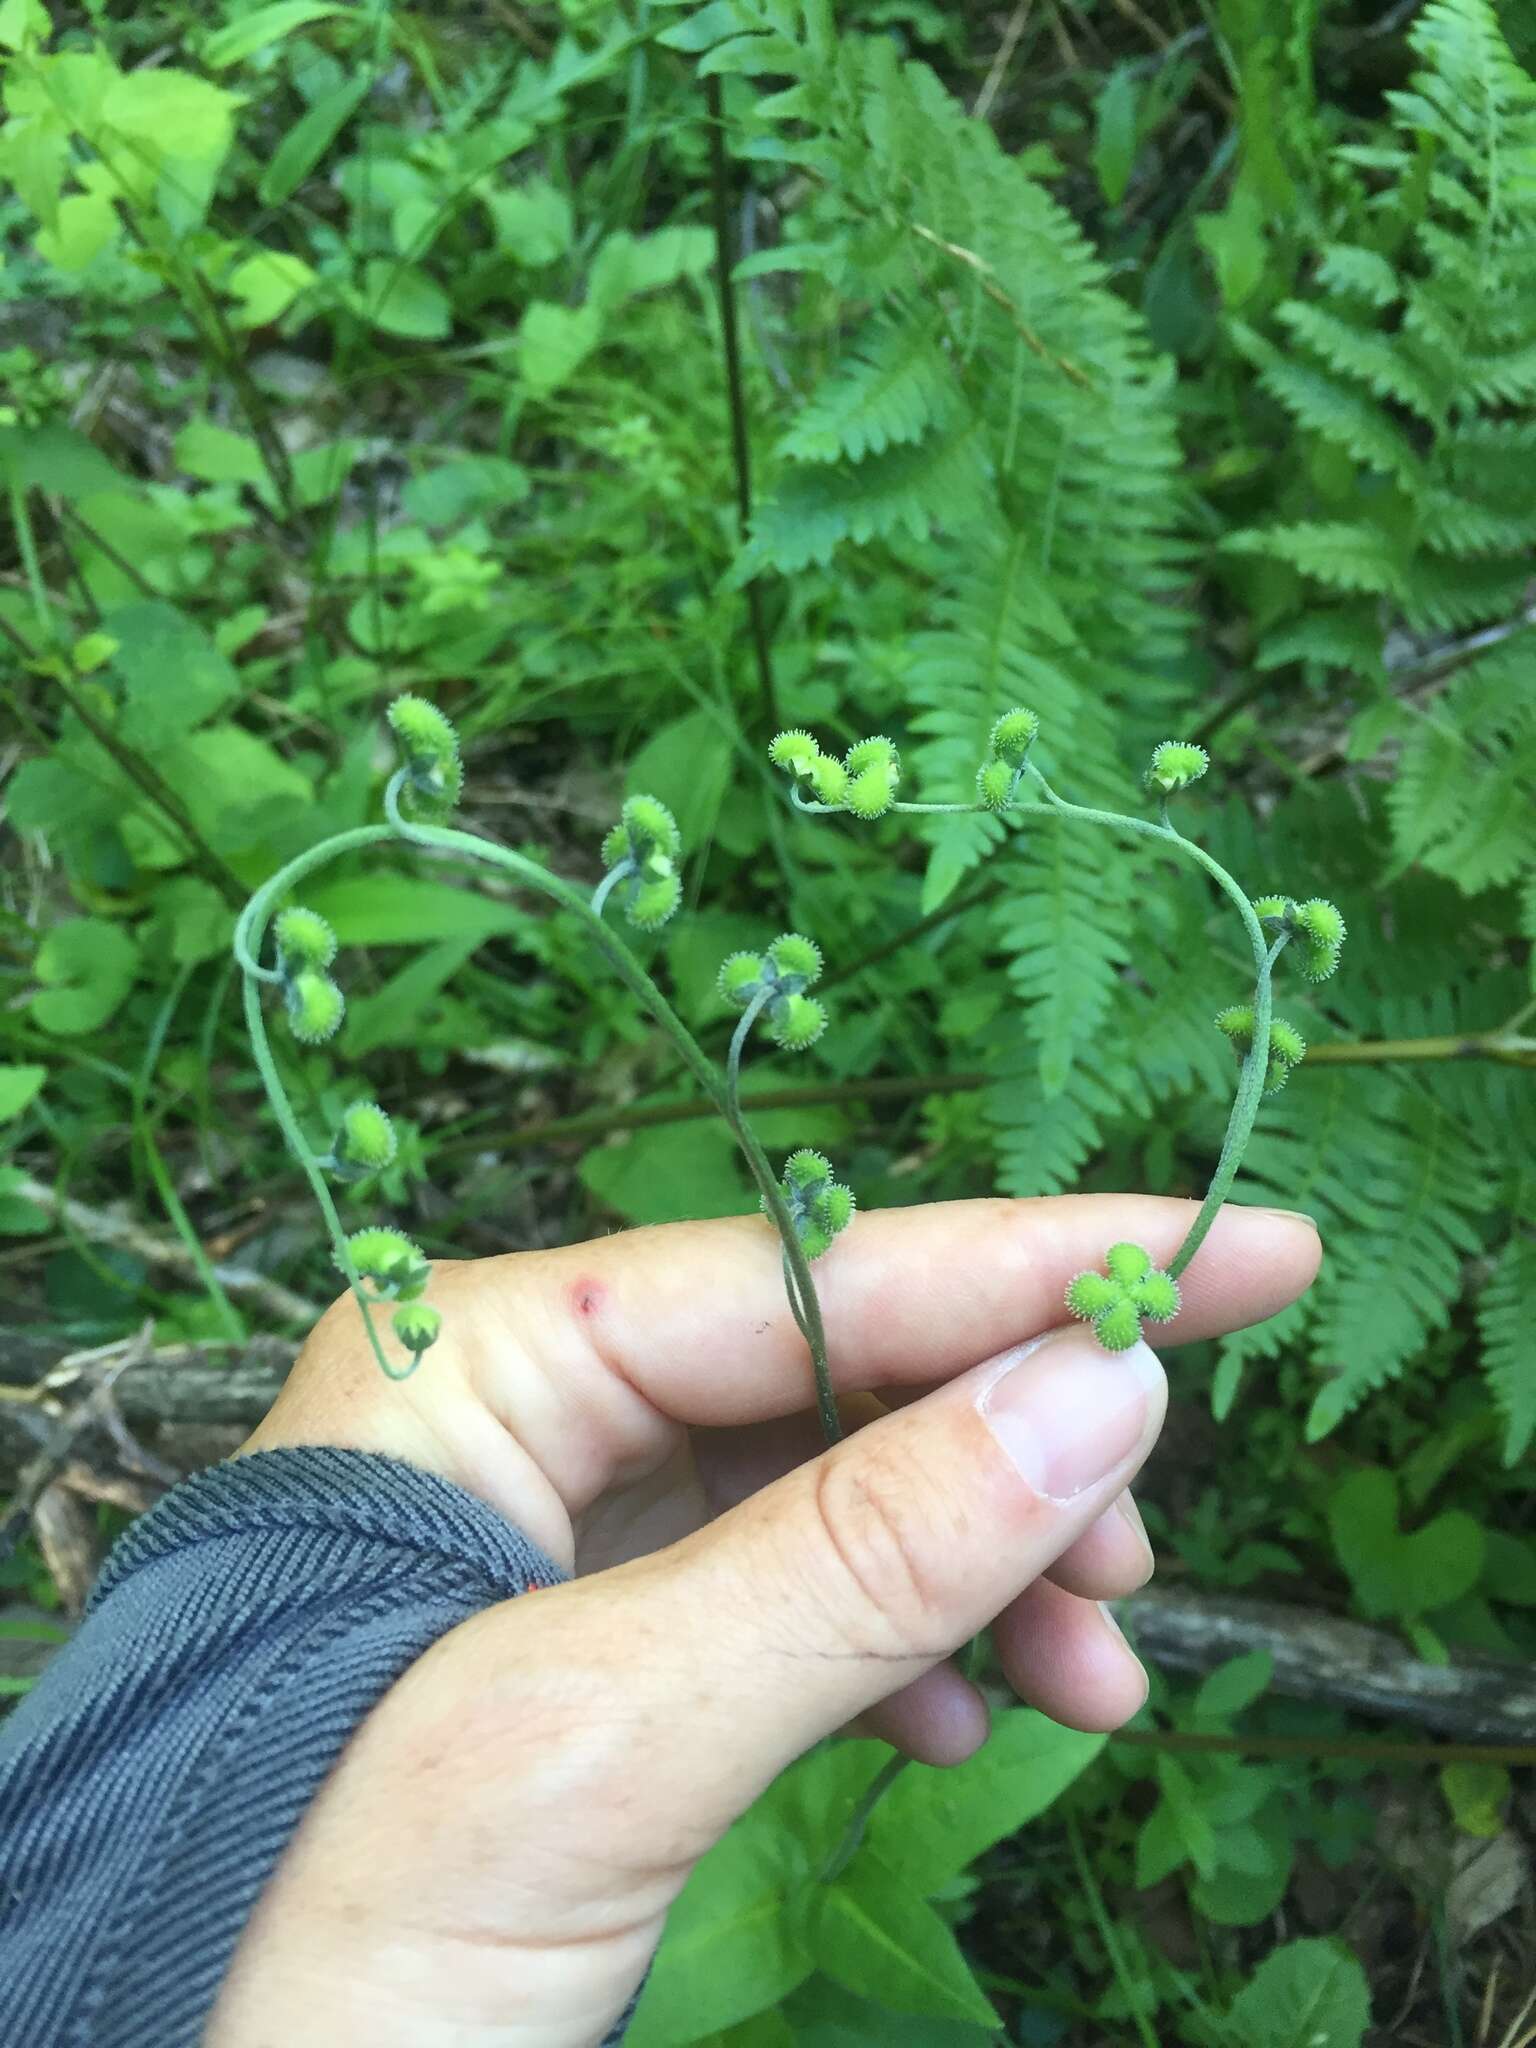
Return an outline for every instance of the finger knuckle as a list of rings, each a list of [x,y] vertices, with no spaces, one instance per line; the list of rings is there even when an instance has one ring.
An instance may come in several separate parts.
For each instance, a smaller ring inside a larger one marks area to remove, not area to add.
[[[850,1609],[870,1638],[869,1646],[888,1654],[938,1654],[945,1593],[935,1562],[933,1533],[920,1507],[924,1490],[904,1457],[861,1445],[856,1456],[823,1458],[816,1469],[812,1496],[834,1600],[845,1616]]]

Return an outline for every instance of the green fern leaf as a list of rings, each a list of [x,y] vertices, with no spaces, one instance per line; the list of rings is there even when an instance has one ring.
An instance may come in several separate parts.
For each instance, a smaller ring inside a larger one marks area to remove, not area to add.
[[[1536,1302],[1536,1237],[1518,1227],[1502,1249],[1478,1300],[1478,1320],[1483,1349],[1483,1369],[1505,1424],[1504,1463],[1512,1466],[1523,1456],[1536,1433],[1536,1347],[1531,1334],[1533,1306]]]

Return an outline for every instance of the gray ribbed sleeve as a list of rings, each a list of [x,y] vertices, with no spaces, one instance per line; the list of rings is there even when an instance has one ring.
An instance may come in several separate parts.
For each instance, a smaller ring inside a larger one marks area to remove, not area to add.
[[[551,1561],[487,1505],[452,1484],[392,1459],[331,1448],[267,1451],[192,1477],[135,1524],[111,1552],[81,1628],[0,1731],[0,2041],[28,2048],[195,2048],[246,1918],[291,1834],[351,1732],[395,1679],[441,1635],[486,1606],[563,1578]]]

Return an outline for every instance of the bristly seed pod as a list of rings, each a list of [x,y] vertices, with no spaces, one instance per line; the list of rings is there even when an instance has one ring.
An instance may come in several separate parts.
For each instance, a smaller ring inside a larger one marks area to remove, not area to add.
[[[1283,1018],[1273,1017],[1271,1021],[1269,1051],[1263,1092],[1267,1095],[1278,1093],[1285,1085],[1293,1068],[1306,1056],[1306,1041],[1296,1027]],[[1235,1005],[1218,1013],[1214,1021],[1242,1058],[1246,1058],[1253,1046],[1256,1020],[1252,1005]]]
[[[844,764],[831,756],[820,755],[811,765],[807,778],[816,801],[828,805],[841,805],[845,799],[850,779]]]
[[[329,976],[310,968],[302,968],[286,983],[284,999],[289,1025],[295,1039],[304,1044],[320,1044],[332,1038],[339,1029],[344,1017],[345,1003],[341,990]]]
[[[794,1052],[805,1050],[821,1037],[827,1026],[828,1018],[825,1006],[815,998],[797,992],[775,1000],[770,1009],[769,1035],[782,1050]]]
[[[442,1317],[436,1309],[423,1302],[411,1302],[397,1309],[392,1319],[392,1327],[396,1336],[408,1351],[418,1357],[438,1341],[442,1326]]]
[[[396,1156],[397,1144],[391,1119],[375,1101],[361,1099],[351,1103],[344,1112],[332,1149],[331,1169],[344,1179],[359,1179],[388,1167]]]
[[[353,1233],[347,1240],[348,1251],[358,1275],[369,1282],[386,1298],[404,1302],[415,1301],[425,1289],[431,1268],[425,1255],[415,1243],[401,1232],[386,1227],[370,1226]]]
[[[983,763],[977,774],[977,798],[984,808],[993,812],[1002,812],[1008,808],[1013,798],[1018,771],[1002,758],[993,758]]]
[[[768,949],[768,957],[781,987],[789,994],[812,985],[820,979],[823,969],[823,955],[815,941],[799,933],[785,933],[775,940]]]
[[[682,883],[680,875],[672,874],[656,878],[639,880],[629,887],[623,901],[624,913],[629,923],[638,930],[650,932],[660,929],[675,914],[681,903]]]
[[[1166,741],[1155,747],[1146,778],[1148,787],[1169,794],[1182,789],[1204,776],[1209,767],[1209,756],[1203,747],[1191,742]]]
[[[991,730],[989,745],[991,754],[1015,771],[1023,767],[1029,750],[1038,736],[1040,725],[1039,717],[1030,709],[1016,708],[999,717]]]
[[[1301,969],[1305,977],[1312,982],[1320,982],[1329,978],[1337,969],[1347,929],[1342,915],[1335,905],[1325,899],[1315,898],[1295,906],[1293,915],[1298,939],[1302,947]]]
[[[789,729],[778,734],[770,745],[769,758],[773,765],[798,777],[807,776],[816,760],[821,757],[820,750],[810,734],[801,729]]]
[[[889,763],[875,761],[851,777],[843,798],[846,808],[854,815],[867,822],[871,822],[886,814],[893,805],[899,776]]]
[[[621,902],[627,921],[641,931],[657,930],[674,915],[682,900],[682,883],[676,867],[682,850],[681,834],[672,813],[655,798],[638,794],[623,803],[619,820],[605,836],[602,845],[602,860],[609,871],[627,862],[627,878],[619,884]]]
[[[302,968],[325,969],[334,960],[337,950],[337,938],[330,924],[318,914],[304,907],[295,905],[282,910],[274,921],[274,935],[281,971],[289,978]]]
[[[1087,1271],[1076,1276],[1066,1289],[1065,1304],[1072,1315],[1091,1322],[1100,1343],[1110,1351],[1128,1350],[1141,1340],[1143,1318],[1161,1323],[1170,1321],[1179,1313],[1181,1298],[1177,1282],[1168,1274],[1154,1267],[1148,1252],[1131,1242],[1113,1245],[1106,1254],[1106,1272]]]
[[[804,1148],[788,1156],[781,1179],[781,1189],[803,1250],[809,1260],[821,1256],[850,1221],[856,1208],[852,1189],[833,1180],[831,1162],[814,1150]]]
[[[718,992],[728,1004],[744,1011],[761,988],[765,971],[763,955],[745,951],[732,954],[722,963],[717,980]]]
[[[462,794],[463,772],[457,734],[453,725],[435,705],[411,693],[395,698],[386,715],[397,740],[412,794],[428,811],[440,813],[453,809]]]

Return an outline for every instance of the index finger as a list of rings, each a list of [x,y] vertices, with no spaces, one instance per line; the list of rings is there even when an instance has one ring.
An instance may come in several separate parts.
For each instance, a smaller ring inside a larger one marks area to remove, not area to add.
[[[1192,1201],[1127,1194],[960,1201],[861,1213],[814,1267],[834,1379],[840,1391],[875,1391],[942,1382],[1007,1348],[1065,1322],[1064,1290],[1076,1272],[1101,1265],[1108,1245],[1127,1240],[1143,1245],[1160,1266],[1173,1256],[1197,1210]],[[543,1330],[559,1350],[575,1339],[663,1415],[680,1423],[717,1426],[766,1420],[810,1406],[812,1390],[807,1348],[786,1304],[777,1236],[761,1216],[649,1227],[536,1256]],[[1322,1253],[1312,1220],[1289,1212],[1226,1206],[1182,1280],[1182,1312],[1157,1338],[1168,1345],[1230,1331],[1273,1315],[1312,1284]],[[524,1255],[484,1263],[511,1278]],[[526,1340],[529,1323],[508,1298]],[[524,1303],[528,1268],[516,1274]]]

